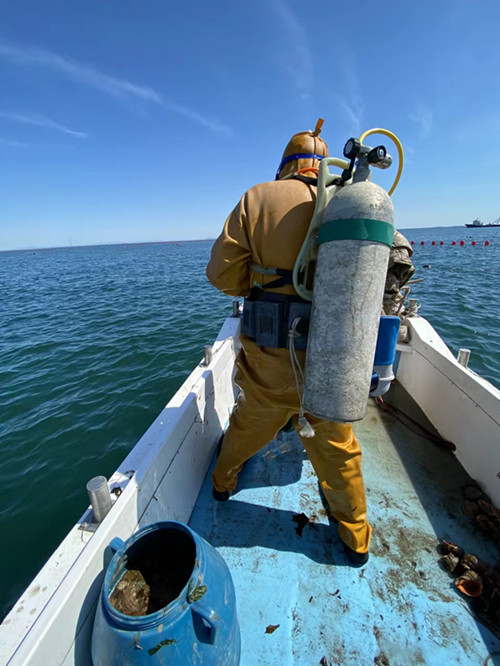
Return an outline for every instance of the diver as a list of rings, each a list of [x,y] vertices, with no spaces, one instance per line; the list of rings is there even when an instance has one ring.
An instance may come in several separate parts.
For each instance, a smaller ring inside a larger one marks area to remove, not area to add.
[[[248,190],[226,220],[222,233],[214,243],[206,273],[210,283],[227,295],[245,297],[240,351],[236,360],[235,382],[241,389],[219,452],[212,478],[214,499],[226,501],[237,484],[238,475],[245,462],[272,440],[291,419],[317,475],[321,491],[329,506],[331,515],[336,522],[346,557],[353,566],[362,566],[368,561],[370,540],[372,529],[367,519],[365,492],[361,466],[362,453],[351,424],[326,421],[307,413],[307,420],[314,432],[314,436],[304,436],[298,420],[300,401],[286,338],[280,332],[291,308],[304,303],[293,287],[292,272],[315,209],[318,165],[328,154],[328,146],[320,137],[321,126],[319,122],[315,130],[295,134],[286,147],[274,181],[258,184]],[[399,291],[401,281],[409,279],[412,273],[410,244],[399,234],[397,254],[384,302],[384,311]],[[251,336],[251,306],[257,302],[269,303],[269,338],[256,339]],[[296,355],[301,366],[305,366],[305,347],[298,344]],[[273,275],[263,267],[277,267]]]

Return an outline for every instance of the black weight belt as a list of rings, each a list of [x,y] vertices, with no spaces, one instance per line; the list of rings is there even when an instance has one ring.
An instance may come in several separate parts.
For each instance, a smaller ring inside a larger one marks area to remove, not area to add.
[[[245,299],[244,303],[241,333],[252,339],[260,346],[276,348],[289,348],[289,332],[295,320],[300,319],[295,329],[298,334],[294,339],[294,345],[296,350],[305,350],[307,346],[307,338],[311,308],[311,303],[303,300],[296,296],[267,293],[261,290],[253,289],[250,297]]]

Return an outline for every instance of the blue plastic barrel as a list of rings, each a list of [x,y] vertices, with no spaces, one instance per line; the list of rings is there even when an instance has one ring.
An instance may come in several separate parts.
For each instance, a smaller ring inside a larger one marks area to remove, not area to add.
[[[400,325],[400,319],[396,316],[381,316],[379,326],[372,378],[372,382],[370,388],[370,396],[375,397],[383,395],[389,390],[392,382],[395,378],[393,370],[393,365],[395,358],[397,342]]]
[[[394,363],[397,342],[400,325],[400,319],[396,316],[381,316],[380,319],[375,355],[374,366],[391,365]]]
[[[234,585],[227,565],[214,548],[187,526],[181,523],[171,521],[156,523],[140,530],[125,542],[115,538],[110,545],[116,552],[108,566],[96,613],[92,638],[92,658],[94,666],[163,665],[187,666],[193,664],[220,666],[238,666],[240,658],[240,632],[237,618]],[[122,613],[111,604],[109,597],[127,569],[139,571],[150,588],[149,601],[146,615],[134,616]]]

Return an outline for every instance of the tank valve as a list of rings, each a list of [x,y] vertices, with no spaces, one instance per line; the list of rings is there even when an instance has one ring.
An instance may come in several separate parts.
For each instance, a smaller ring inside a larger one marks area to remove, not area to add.
[[[385,146],[381,145],[372,148],[363,144],[357,139],[352,137],[345,144],[343,152],[344,156],[351,161],[351,165],[349,169],[351,172],[355,159],[362,157],[365,157],[369,164],[378,168],[385,169],[392,165],[392,158],[387,152]]]

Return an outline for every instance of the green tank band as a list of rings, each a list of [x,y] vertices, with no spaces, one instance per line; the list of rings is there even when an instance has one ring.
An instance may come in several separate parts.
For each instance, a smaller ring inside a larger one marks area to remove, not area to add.
[[[332,241],[349,239],[366,240],[385,244],[390,247],[392,247],[394,231],[394,226],[388,222],[372,219],[356,218],[354,219],[342,219],[330,221],[325,223],[319,228],[317,240],[319,244]]]

